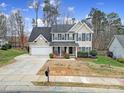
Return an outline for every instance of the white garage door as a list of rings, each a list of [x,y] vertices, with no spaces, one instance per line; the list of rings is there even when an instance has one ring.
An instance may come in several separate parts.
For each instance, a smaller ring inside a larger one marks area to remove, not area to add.
[[[39,55],[48,56],[51,52],[52,54],[52,48],[50,47],[31,47],[31,51],[30,51],[32,55]]]

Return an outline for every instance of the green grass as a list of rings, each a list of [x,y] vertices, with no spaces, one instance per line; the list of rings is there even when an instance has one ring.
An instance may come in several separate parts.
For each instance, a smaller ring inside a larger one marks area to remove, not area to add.
[[[13,58],[22,54],[26,53],[26,52],[19,50],[13,49],[9,49],[11,50],[0,50],[0,66],[7,65],[5,64],[10,64],[12,62],[10,62]]]
[[[98,56],[97,60],[95,61],[94,62],[94,63],[99,64],[110,64],[111,66],[124,67],[124,64],[119,62],[118,61],[113,59],[106,56]]]

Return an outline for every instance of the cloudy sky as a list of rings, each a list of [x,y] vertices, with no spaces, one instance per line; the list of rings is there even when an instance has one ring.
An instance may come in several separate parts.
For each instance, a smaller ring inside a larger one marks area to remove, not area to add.
[[[117,12],[119,14],[123,21],[124,23],[124,0],[61,0],[61,9],[63,16],[68,11],[72,12],[72,17],[73,15],[76,19],[80,20],[86,17],[92,7],[98,8],[102,10],[107,13],[113,12]],[[28,6],[31,1],[34,1],[32,0],[0,0],[0,11],[4,12],[9,15],[12,10],[17,8],[22,10],[23,14],[23,15],[25,18],[27,24],[30,25],[29,28],[31,28],[31,23],[32,18],[35,18],[35,15],[34,10],[29,8]],[[42,12],[42,8],[39,11],[39,18],[42,18],[43,14]],[[43,2],[43,0],[39,0],[41,4],[42,7]],[[50,1],[53,3],[55,2],[52,2],[53,0]]]

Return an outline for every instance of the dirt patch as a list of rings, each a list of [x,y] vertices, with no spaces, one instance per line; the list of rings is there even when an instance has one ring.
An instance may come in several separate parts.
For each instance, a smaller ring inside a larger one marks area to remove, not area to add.
[[[97,77],[95,76],[102,77],[122,77],[123,79],[124,75],[124,71],[119,71],[107,69],[101,69],[101,67],[99,66],[96,68],[95,68],[87,62],[83,62],[79,60],[75,61],[71,60],[72,61],[68,60],[49,60],[41,69],[38,73],[40,75],[44,75],[44,73],[48,66],[49,66],[50,70],[50,75],[55,76],[93,76]]]

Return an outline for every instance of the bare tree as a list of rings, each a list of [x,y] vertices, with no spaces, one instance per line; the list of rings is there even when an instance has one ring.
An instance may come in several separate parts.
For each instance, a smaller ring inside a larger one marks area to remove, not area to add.
[[[24,38],[24,22],[23,17],[20,10],[17,9],[13,11],[12,12],[9,19],[10,25],[10,30],[12,38],[10,39],[14,39],[15,43],[15,46],[16,48],[16,44],[17,42],[19,47],[24,48],[24,40],[23,42]]]
[[[54,4],[49,1],[51,0],[44,0],[44,2],[45,6],[43,7],[44,17],[44,22],[48,23],[47,24],[47,26],[52,26],[53,24],[57,24],[57,18],[59,14],[59,10],[60,0],[54,0]]]
[[[5,14],[1,13],[0,14],[0,37],[1,37],[5,38],[7,33],[7,18]]]
[[[38,17],[38,13],[40,5],[41,4],[37,1],[39,0],[34,0],[34,1],[30,3],[29,8],[33,8],[35,11],[36,18],[35,19],[35,25],[37,28],[38,23],[37,22]]]

